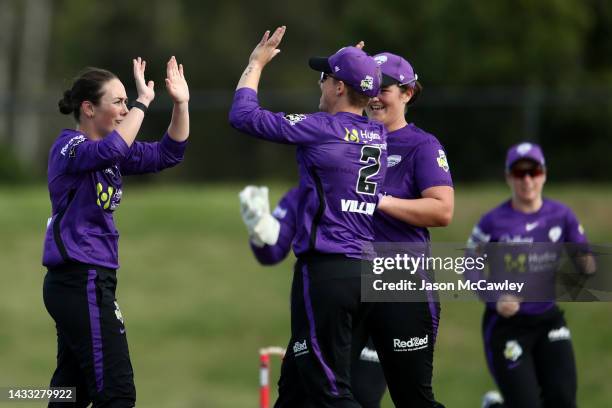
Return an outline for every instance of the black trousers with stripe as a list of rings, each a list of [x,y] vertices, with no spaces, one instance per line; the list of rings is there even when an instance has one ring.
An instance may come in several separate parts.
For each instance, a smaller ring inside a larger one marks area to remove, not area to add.
[[[495,380],[504,399],[504,404],[498,406],[506,408],[576,408],[577,379],[574,355],[569,330],[560,308],[556,306],[545,312],[537,315],[518,315],[508,318],[504,318],[488,307],[484,315],[482,325],[486,359],[491,373]]]
[[[57,367],[49,384],[54,387],[76,387],[77,403],[50,403],[48,407],[85,407],[92,403],[94,408],[124,408],[134,407],[136,395],[123,318],[115,298],[116,282],[116,271],[96,266],[72,263],[47,272],[44,282],[43,295],[45,305],[56,325],[58,346]]]

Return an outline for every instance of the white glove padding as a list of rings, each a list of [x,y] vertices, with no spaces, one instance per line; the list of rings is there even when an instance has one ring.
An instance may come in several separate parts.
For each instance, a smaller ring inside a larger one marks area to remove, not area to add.
[[[267,186],[258,187],[250,185],[244,188],[239,194],[241,205],[241,215],[252,241],[254,245],[261,247],[265,245],[273,245],[277,242],[280,230],[280,223],[270,213],[268,193],[269,191]]]
[[[239,195],[241,206],[241,215],[244,222],[250,235],[252,235],[254,229],[262,215],[269,212],[268,187],[258,187],[250,185],[244,188]]]
[[[278,241],[280,230],[280,222],[269,213],[262,215],[259,221],[255,226],[253,234],[251,234],[251,239],[255,246],[259,242],[269,245],[275,245]]]

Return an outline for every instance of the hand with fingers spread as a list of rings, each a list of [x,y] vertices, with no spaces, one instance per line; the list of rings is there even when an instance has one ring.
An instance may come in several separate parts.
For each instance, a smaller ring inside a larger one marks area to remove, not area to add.
[[[249,64],[257,64],[262,68],[276,56],[281,50],[277,48],[279,45],[283,37],[286,30],[285,25],[277,28],[271,36],[269,29],[265,32],[261,40],[257,45],[251,54],[249,60]]]
[[[138,94],[137,100],[148,106],[155,96],[154,87],[154,82],[150,81],[146,82],[144,74],[145,75],[146,61],[141,59],[141,57],[136,58],[138,59],[133,59],[133,70],[137,92]]]
[[[176,59],[173,55],[169,60],[167,64],[166,77],[165,82],[167,91],[175,104],[187,103],[190,97],[188,85],[184,75],[183,64],[178,64]]]

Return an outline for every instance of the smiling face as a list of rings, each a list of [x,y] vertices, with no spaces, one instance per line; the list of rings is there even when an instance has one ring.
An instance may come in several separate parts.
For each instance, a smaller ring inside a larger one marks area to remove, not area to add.
[[[104,136],[113,131],[122,121],[129,111],[127,107],[127,95],[124,87],[119,79],[113,78],[105,83],[102,89],[102,95],[97,105],[95,105],[88,101],[83,102],[83,114],[80,118],[86,118],[91,121],[96,133],[99,135]]]
[[[405,125],[405,117],[404,117],[406,106],[412,95],[412,90],[403,91],[398,85],[391,85],[382,88],[377,97],[372,98],[366,108],[366,112],[369,118],[375,120],[382,122],[388,130],[392,131]]]
[[[506,175],[506,180],[512,191],[513,197],[520,202],[527,204],[531,204],[541,200],[543,187],[546,180],[546,175],[545,170],[538,162],[526,159],[517,161],[513,164],[510,170]]]

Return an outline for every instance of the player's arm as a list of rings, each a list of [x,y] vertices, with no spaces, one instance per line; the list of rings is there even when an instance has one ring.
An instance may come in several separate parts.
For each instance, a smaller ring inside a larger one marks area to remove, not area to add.
[[[566,220],[566,242],[570,244],[571,253],[569,254],[578,270],[581,273],[588,276],[595,274],[597,269],[597,266],[595,258],[589,246],[587,237],[583,228],[576,216],[569,208],[568,210]]]
[[[449,225],[452,219],[454,210],[454,191],[453,187],[447,186],[436,186],[425,189],[421,194],[423,198],[413,199],[402,199],[389,196],[382,196],[377,209],[391,216],[408,224],[419,227],[439,227]]]
[[[268,191],[267,187],[248,186],[240,193],[241,209],[241,215],[249,233],[250,245],[254,255],[261,264],[272,265],[281,262],[289,253],[295,234],[295,219],[296,189],[291,190],[282,198],[274,212],[270,214],[269,208]]]
[[[132,146],[128,155],[121,163],[122,174],[140,174],[157,172],[176,165],[183,160],[187,139],[189,135],[189,115],[188,111],[189,91],[182,64],[178,64],[174,56],[169,59],[167,64],[166,87],[168,92],[174,103],[171,121],[167,131],[159,142],[151,143],[135,142]]]

